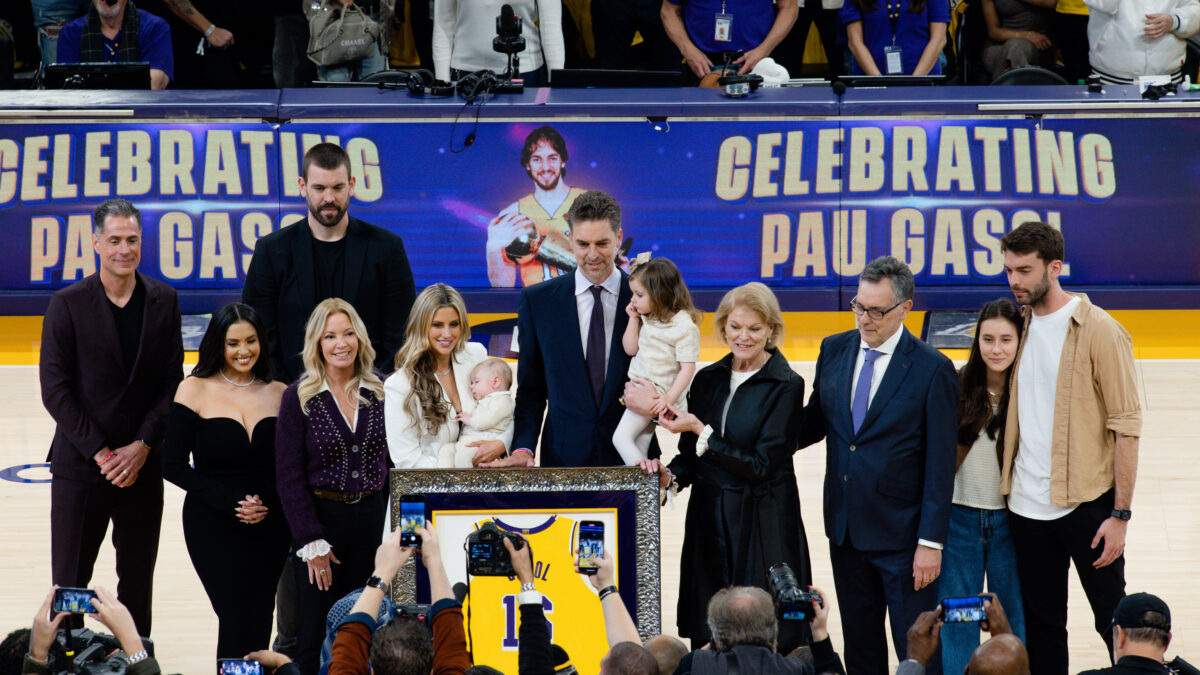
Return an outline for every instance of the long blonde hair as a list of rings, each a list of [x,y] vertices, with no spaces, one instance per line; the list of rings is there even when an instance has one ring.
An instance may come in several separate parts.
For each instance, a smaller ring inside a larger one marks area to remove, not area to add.
[[[429,332],[434,316],[438,310],[447,307],[454,309],[458,316],[461,330],[459,338],[451,351],[451,360],[463,350],[470,337],[470,332],[465,304],[459,292],[447,284],[437,283],[424,289],[416,299],[409,316],[404,344],[395,356],[395,368],[406,375],[410,384],[410,390],[403,403],[404,408],[409,414],[412,425],[417,425],[425,434],[432,435],[437,433],[438,428],[450,418],[450,405],[442,398],[442,388],[436,377],[436,356],[429,339]]]
[[[326,323],[332,315],[340,313],[346,315],[358,340],[358,347],[354,365],[354,373],[344,390],[346,394],[353,397],[361,406],[371,406],[371,401],[360,394],[359,389],[364,387],[372,393],[376,400],[382,400],[384,394],[383,383],[373,370],[375,351],[372,346],[365,326],[351,304],[339,298],[328,298],[317,305],[307,322],[302,360],[306,370],[298,384],[298,396],[302,412],[307,415],[309,401],[320,392],[326,378],[326,365],[320,344]]]

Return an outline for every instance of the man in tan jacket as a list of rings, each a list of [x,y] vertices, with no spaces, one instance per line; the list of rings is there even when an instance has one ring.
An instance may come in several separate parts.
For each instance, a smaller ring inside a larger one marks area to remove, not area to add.
[[[1065,292],[1057,280],[1063,269],[1064,241],[1060,232],[1045,223],[1029,222],[1017,228],[1000,240],[1008,281],[1017,302],[1025,307],[1026,327],[1011,382],[1002,471],[1001,493],[1006,494],[1025,609],[1031,671],[1040,675],[1068,675],[1067,620],[1068,566],[1073,562],[1094,614],[1096,628],[1112,653],[1110,616],[1125,593],[1123,553],[1135,479],[1141,416],[1130,337],[1123,327],[1084,295]]]

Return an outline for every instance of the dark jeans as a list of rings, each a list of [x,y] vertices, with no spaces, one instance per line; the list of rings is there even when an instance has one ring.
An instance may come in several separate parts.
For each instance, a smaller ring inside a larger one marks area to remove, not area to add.
[[[667,36],[663,28],[660,15],[662,0],[604,0],[591,2],[591,13],[596,55],[595,62],[596,68],[613,69],[627,69],[631,67],[631,45],[635,32],[641,32],[646,52],[646,65],[653,70],[675,70],[682,59],[680,52]]]
[[[1089,61],[1088,16],[1055,13],[1054,42],[1059,47],[1064,65],[1064,78],[1071,84],[1076,84],[1079,80],[1087,78],[1091,72]]]
[[[51,487],[52,582],[60,586],[88,587],[97,555],[111,519],[113,528],[112,541],[116,552],[117,594],[119,601],[128,609],[141,636],[150,637],[153,578],[158,550],[163,503],[163,487],[160,475],[144,466],[145,471],[131,487],[118,488],[108,483],[93,483],[53,477]],[[72,619],[83,619],[76,615]]]
[[[886,612],[897,657],[902,661],[906,658],[907,632],[921,612],[934,609],[939,601],[937,580],[918,591],[913,590],[913,564],[915,548],[892,551],[859,551],[848,542],[839,546],[830,541],[830,554],[838,605],[842,618],[844,641],[843,656],[848,675],[876,675],[888,673],[888,658],[884,625]],[[941,659],[938,653],[925,669],[926,675],[941,675]]]
[[[331,565],[332,583],[330,589],[323,591],[309,581],[307,563],[294,555],[291,559],[296,589],[297,623],[297,643],[295,661],[303,675],[314,675],[318,672],[321,646],[326,634],[326,617],[333,604],[351,591],[360,588],[373,572],[375,552],[382,538],[387,501],[387,491],[381,490],[355,504],[346,504],[314,497],[314,506],[326,533],[325,538],[340,563]]]
[[[1114,496],[1111,490],[1095,500],[1079,505],[1074,511],[1056,520],[1042,521],[1011,514],[1009,522],[1014,541],[1025,610],[1027,641],[1031,671],[1040,675],[1068,675],[1067,613],[1068,597],[1068,569],[1073,562],[1094,615],[1096,629],[1105,643],[1107,654],[1112,654],[1111,620],[1116,606],[1125,593],[1124,567],[1125,561],[1123,554],[1107,567],[1097,569],[1092,566],[1102,549],[1092,549],[1091,543],[1099,527],[1109,516],[1114,504]]]

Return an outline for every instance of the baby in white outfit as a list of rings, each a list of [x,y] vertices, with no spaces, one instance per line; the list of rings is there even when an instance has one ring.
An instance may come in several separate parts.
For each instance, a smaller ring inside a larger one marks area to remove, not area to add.
[[[514,402],[511,394],[512,374],[510,366],[501,359],[492,357],[480,362],[472,370],[470,376],[470,394],[477,404],[472,414],[460,413],[455,418],[464,425],[457,442],[444,444],[439,453],[439,466],[447,468],[472,468],[472,461],[477,449],[468,445],[474,441],[502,439],[512,428],[514,416]]]

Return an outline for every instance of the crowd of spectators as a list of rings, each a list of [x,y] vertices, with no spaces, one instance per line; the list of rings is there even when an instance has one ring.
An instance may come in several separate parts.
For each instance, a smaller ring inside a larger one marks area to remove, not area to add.
[[[15,54],[15,71],[37,74],[40,64],[94,60],[132,60],[136,51],[153,66],[155,88],[239,88],[307,87],[318,81],[356,81],[390,69],[423,69],[442,81],[454,81],[480,69],[503,73],[509,62],[491,47],[502,5],[510,5],[523,23],[524,50],[519,54],[519,73],[529,85],[545,85],[554,70],[583,68],[679,71],[681,84],[693,84],[725,65],[741,74],[782,65],[791,77],[831,77],[844,74],[891,75],[946,75],[951,83],[984,84],[1014,69],[1041,68],[1072,84],[1091,76],[1109,83],[1129,83],[1144,75],[1167,75],[1177,82],[1196,70],[1197,57],[1188,51],[1188,39],[1200,31],[1200,0],[779,0],[754,0],[727,6],[720,0],[437,0],[274,0],[270,2],[228,3],[215,0],[137,0],[114,0],[21,0],[0,11],[12,30],[0,30],[0,50]],[[372,54],[341,63],[317,66],[310,59],[309,15],[353,5],[382,27]],[[137,27],[138,40],[113,41],[116,30]],[[94,19],[113,17],[106,44]],[[97,34],[89,52],[79,34]]]

